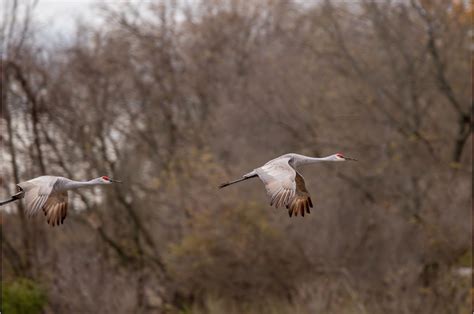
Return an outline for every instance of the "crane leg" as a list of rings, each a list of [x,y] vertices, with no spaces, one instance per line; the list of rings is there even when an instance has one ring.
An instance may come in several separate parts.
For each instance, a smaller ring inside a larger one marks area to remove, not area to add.
[[[220,184],[219,187],[220,189],[227,186],[243,181],[257,176],[257,174],[253,174],[251,175],[246,175],[239,179],[232,181]]]
[[[11,196],[10,199],[4,201],[0,201],[0,206],[2,206],[14,201],[21,199],[24,195],[24,191],[19,186],[20,191],[17,193]]]

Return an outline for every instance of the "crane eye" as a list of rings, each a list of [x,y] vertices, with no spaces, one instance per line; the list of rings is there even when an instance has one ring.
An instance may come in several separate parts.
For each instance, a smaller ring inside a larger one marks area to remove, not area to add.
[[[102,176],[102,180],[103,179],[107,181],[110,181],[109,177],[107,176]]]

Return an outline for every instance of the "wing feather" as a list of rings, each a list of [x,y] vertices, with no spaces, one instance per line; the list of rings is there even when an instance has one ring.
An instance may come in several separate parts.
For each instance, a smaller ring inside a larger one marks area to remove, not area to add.
[[[25,211],[28,216],[32,216],[38,213],[42,208],[47,201],[49,196],[53,191],[54,186],[58,180],[58,177],[48,176],[43,176],[18,184],[25,192],[25,202],[26,207]]]
[[[297,171],[295,177],[296,190],[296,194],[288,207],[290,218],[294,213],[295,217],[299,213],[304,217],[305,212],[309,214],[310,210],[313,206],[313,204],[309,194],[305,186],[305,183],[303,178]]]
[[[42,207],[45,203],[48,197],[47,195],[39,195],[34,198],[29,200],[27,198],[26,212],[28,216],[32,216],[39,212]]]
[[[279,158],[281,159],[276,159],[269,162],[263,166],[255,170],[257,174],[264,184],[267,192],[270,198],[270,205],[277,208],[288,205],[289,196],[294,188],[294,179],[295,171],[288,163],[291,158]]]
[[[54,194],[49,196],[48,200],[43,207],[43,210],[46,216],[48,224],[51,224],[52,226],[59,225],[63,223],[67,215],[68,201],[68,197],[67,190],[63,192]]]

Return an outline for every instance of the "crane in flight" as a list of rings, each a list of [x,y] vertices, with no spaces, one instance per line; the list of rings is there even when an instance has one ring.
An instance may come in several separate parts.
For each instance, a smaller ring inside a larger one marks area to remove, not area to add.
[[[68,191],[84,187],[89,187],[97,185],[105,185],[115,183],[121,183],[121,181],[114,180],[106,176],[99,177],[85,182],[72,180],[64,177],[52,176],[42,176],[17,184],[19,192],[10,197],[10,199],[4,201],[0,201],[0,206],[7,204],[25,197],[26,207],[25,211],[28,216],[33,216],[42,210],[47,219],[47,222],[53,226],[62,224],[66,218],[68,206]]]
[[[289,216],[301,214],[304,218],[305,212],[309,214],[310,210],[313,206],[309,193],[306,188],[303,176],[296,170],[301,166],[314,163],[330,161],[334,162],[345,161],[356,161],[356,159],[346,157],[342,154],[338,153],[325,157],[320,158],[310,157],[298,154],[290,153],[276,158],[268,162],[264,165],[244,175],[239,179],[221,184],[218,188],[221,188],[246,180],[257,177],[264,183],[266,191],[270,199],[270,206],[275,205],[276,209],[285,206],[288,210]]]

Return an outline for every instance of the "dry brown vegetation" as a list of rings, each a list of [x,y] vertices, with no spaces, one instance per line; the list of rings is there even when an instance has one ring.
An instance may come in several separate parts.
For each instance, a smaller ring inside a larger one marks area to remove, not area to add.
[[[123,185],[71,193],[72,206],[64,226],[52,228],[41,218],[26,220],[21,203],[9,206],[2,214],[2,282],[8,284],[26,277],[46,294],[42,313],[466,313],[470,308],[470,280],[456,274],[458,267],[471,265],[471,175],[472,126],[470,5],[460,1],[316,1],[312,3],[285,1],[159,1],[103,7],[94,12],[106,21],[99,27],[81,25],[70,44],[54,45],[38,38],[34,7],[23,1],[3,1],[2,38],[1,197],[14,193],[15,183],[43,174],[61,175],[81,180],[106,174],[124,181]],[[309,155],[327,155],[339,151],[359,159],[359,163],[315,166],[304,170],[308,188],[316,202],[310,216],[289,219],[286,212],[270,208],[259,180],[218,191],[218,183],[239,176],[281,154],[291,152]]]

